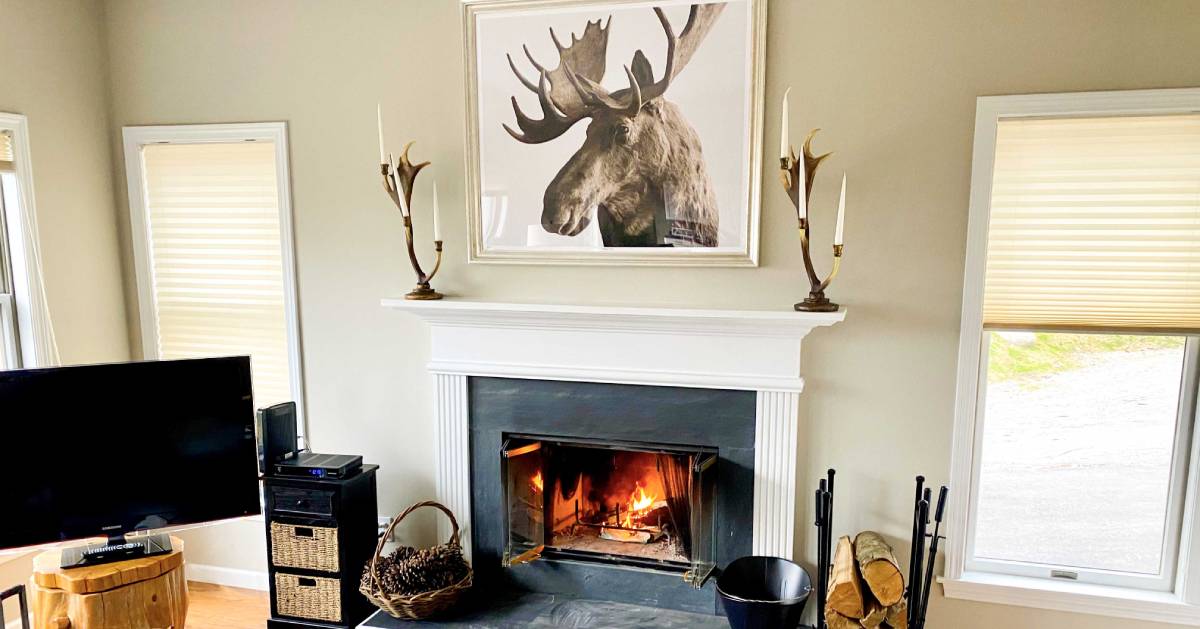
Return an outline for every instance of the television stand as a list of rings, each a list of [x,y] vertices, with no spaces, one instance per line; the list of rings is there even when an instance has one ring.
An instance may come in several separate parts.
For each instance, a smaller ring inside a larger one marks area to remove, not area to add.
[[[89,566],[167,554],[173,551],[169,535],[162,534],[128,537],[124,534],[110,535],[104,542],[95,542],[84,545],[67,547],[62,549],[60,568],[67,569]]]
[[[61,549],[47,550],[35,556],[28,593],[33,627],[106,628],[136,629],[184,627],[186,620],[188,596],[184,572],[184,542],[177,537],[170,540],[174,550],[168,553],[99,565],[68,569],[61,568]]]

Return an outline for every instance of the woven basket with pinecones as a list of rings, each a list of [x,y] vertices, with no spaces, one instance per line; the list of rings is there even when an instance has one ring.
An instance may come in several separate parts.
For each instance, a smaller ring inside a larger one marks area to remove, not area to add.
[[[372,561],[366,566],[359,588],[360,592],[379,608],[396,618],[417,620],[427,618],[444,611],[455,605],[463,593],[472,586],[473,571],[462,554],[459,525],[452,512],[442,504],[432,501],[425,501],[413,505],[392,521],[385,534],[381,537]],[[424,549],[401,546],[388,555],[383,557],[383,549],[395,526],[412,512],[423,507],[434,507],[445,513],[450,519],[453,529],[450,539],[446,544]]]

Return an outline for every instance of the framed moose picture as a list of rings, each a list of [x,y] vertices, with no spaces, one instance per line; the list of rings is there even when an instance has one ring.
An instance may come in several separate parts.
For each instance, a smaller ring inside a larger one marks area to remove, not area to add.
[[[756,266],[758,259],[765,0],[463,0],[468,105],[467,148],[472,262],[582,264]]]

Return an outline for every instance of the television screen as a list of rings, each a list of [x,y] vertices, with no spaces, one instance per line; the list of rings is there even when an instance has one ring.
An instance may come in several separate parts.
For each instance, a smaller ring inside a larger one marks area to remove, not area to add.
[[[0,484],[0,510],[4,514],[0,532],[0,549],[257,514],[260,510],[250,364],[249,357],[223,358],[125,363],[0,372],[0,439],[8,472]]]

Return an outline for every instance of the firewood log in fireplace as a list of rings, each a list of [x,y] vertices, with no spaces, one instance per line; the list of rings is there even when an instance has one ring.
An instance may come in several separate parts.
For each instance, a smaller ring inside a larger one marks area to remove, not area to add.
[[[900,569],[892,548],[881,535],[873,531],[863,531],[856,536],[853,544],[857,561],[863,578],[871,592],[883,607],[889,607],[896,604],[903,598],[904,588],[904,576]]]
[[[830,611],[855,620],[860,619],[864,616],[864,598],[852,542],[848,536],[842,536],[837,543],[829,583],[826,606],[827,623]]]

